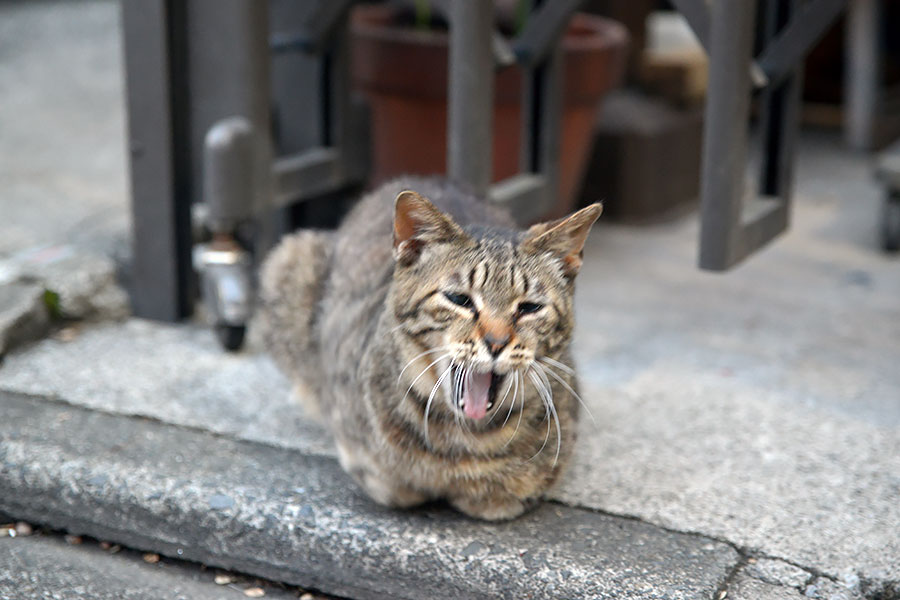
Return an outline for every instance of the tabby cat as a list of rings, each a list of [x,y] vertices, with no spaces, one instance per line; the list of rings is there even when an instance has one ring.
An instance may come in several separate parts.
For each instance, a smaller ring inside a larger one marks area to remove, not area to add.
[[[286,237],[267,259],[261,272],[262,330],[269,351],[333,431],[341,465],[377,503],[405,508],[442,497],[468,516],[491,520],[517,517],[554,482],[573,451],[578,413],[577,386],[569,349],[573,326],[573,283],[582,261],[582,247],[602,207],[595,203],[566,218],[517,231],[509,215],[458,186],[439,179],[408,178],[394,181],[364,197],[335,232],[303,231]]]

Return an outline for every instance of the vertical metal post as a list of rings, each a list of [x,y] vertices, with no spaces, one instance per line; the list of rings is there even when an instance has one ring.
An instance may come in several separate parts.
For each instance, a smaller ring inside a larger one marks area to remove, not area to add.
[[[789,70],[789,75],[763,92],[760,99],[761,115],[760,121],[763,155],[760,177],[760,194],[779,198],[786,204],[792,195],[795,142],[799,125],[800,98],[802,91],[802,59],[797,59]],[[789,23],[792,16],[795,15],[799,4],[797,0],[767,0],[767,10],[764,37],[767,43],[779,35]]]
[[[321,117],[323,99],[328,97],[321,90],[321,62],[316,55],[300,51],[282,52],[276,51],[271,59],[272,102],[277,111],[274,119],[276,126],[275,154],[282,155],[294,153],[321,145]],[[269,0],[270,35],[273,40],[303,29],[320,5],[318,2],[297,2],[293,0]]]
[[[322,91],[323,95],[322,103],[325,108],[323,122],[325,127],[322,138],[322,145],[326,146],[339,147],[343,152],[354,146],[353,133],[349,123],[351,110],[351,88],[349,63],[350,57],[350,39],[348,23],[348,15],[344,14],[336,27],[332,43],[324,58],[324,73]]]
[[[564,60],[560,42],[570,18],[583,0],[531,0],[531,16],[513,46],[513,50],[522,69],[522,74],[519,173],[493,185],[490,194],[492,200],[509,206],[520,224],[527,225],[546,215],[553,208],[559,189],[559,162],[562,126],[562,108],[564,84]]]
[[[354,108],[351,75],[351,39],[349,21],[349,9],[335,25],[332,45],[325,58],[327,66],[327,86],[323,86],[323,104],[327,106],[327,123],[329,130],[323,144],[340,150],[342,176],[347,183],[361,180],[367,175],[369,162],[367,125],[360,120],[362,115],[359,110]]]
[[[187,186],[183,148],[184,125],[182,112],[184,88],[180,63],[175,57],[184,50],[179,32],[184,23],[179,4],[160,0],[126,0],[122,6],[122,17],[130,147],[133,230],[133,265],[131,299],[134,313],[142,317],[170,321],[181,319],[191,313],[190,272],[190,198]]]
[[[562,94],[564,87],[563,55],[561,47],[557,45],[543,62],[525,72],[523,78],[522,127],[520,163],[520,170],[525,173],[533,173],[541,175],[543,186],[543,196],[540,207],[535,207],[537,214],[542,214],[553,205],[559,188],[559,164],[562,118]]]
[[[745,175],[747,150],[750,80],[756,6],[755,0],[737,1],[718,1],[711,4],[709,87],[711,91],[707,104],[704,132],[700,254],[700,266],[708,269],[721,270],[736,262],[741,252],[740,236],[730,234],[740,225],[745,193]]]
[[[539,117],[540,135],[540,150],[535,171],[541,173],[545,181],[546,201],[545,208],[554,205],[559,191],[559,165],[561,153],[561,146],[564,80],[564,59],[562,45],[558,43],[543,65],[539,68],[543,82],[541,101],[542,106]]]
[[[881,0],[850,0],[846,29],[846,62],[844,88],[846,93],[844,118],[845,138],[847,143],[852,149],[867,150],[872,148],[874,143],[874,125],[878,108],[881,66],[880,39],[880,26],[882,19],[882,11]]]
[[[450,34],[448,136],[448,160],[447,171],[450,177],[468,183],[480,194],[486,193],[492,178],[492,131],[494,74],[492,44],[493,3],[480,0],[458,0],[451,3]]]

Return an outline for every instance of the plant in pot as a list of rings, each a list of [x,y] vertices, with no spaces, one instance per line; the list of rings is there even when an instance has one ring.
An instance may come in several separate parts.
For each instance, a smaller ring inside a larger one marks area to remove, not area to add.
[[[355,7],[351,16],[351,29],[354,85],[369,98],[372,118],[372,174],[370,184],[374,185],[401,174],[444,174],[446,166],[449,38],[446,24],[427,0],[419,0],[411,4],[363,4]],[[562,216],[573,208],[590,147],[597,107],[604,94],[620,83],[625,65],[628,36],[624,27],[615,21],[585,14],[575,13],[562,39],[564,71],[563,110],[561,122],[558,202],[548,217]],[[521,131],[522,68],[513,65],[495,70],[493,129],[493,179],[498,181],[517,174]],[[504,35],[514,38],[527,18],[530,1],[497,2],[497,27]]]

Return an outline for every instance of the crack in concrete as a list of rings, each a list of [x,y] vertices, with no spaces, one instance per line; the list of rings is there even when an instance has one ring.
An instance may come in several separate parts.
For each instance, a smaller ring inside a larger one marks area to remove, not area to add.
[[[713,595],[713,600],[726,597],[728,591],[736,576],[754,560],[770,560],[782,562],[808,573],[806,581],[800,587],[778,583],[780,587],[795,589],[800,593],[806,595],[807,590],[819,579],[824,579],[836,584],[847,585],[840,578],[811,566],[800,564],[788,558],[772,555],[737,544],[729,540],[694,531],[681,530],[657,524],[635,515],[618,513],[584,506],[573,505],[578,508],[606,516],[630,520],[660,529],[666,532],[690,536],[726,545],[733,549],[740,558]],[[859,579],[859,593],[867,600],[900,600],[900,582],[865,579],[856,574]],[[573,506],[557,500],[548,500],[548,502],[564,506]],[[726,592],[726,596],[721,596],[722,592]]]
[[[860,583],[860,587],[863,594],[868,600],[900,600],[900,581],[896,581],[878,582],[861,578]]]
[[[750,561],[748,556],[732,545],[739,554],[739,559],[719,586],[713,596],[713,600],[722,600],[726,597],[734,582],[740,573]]]

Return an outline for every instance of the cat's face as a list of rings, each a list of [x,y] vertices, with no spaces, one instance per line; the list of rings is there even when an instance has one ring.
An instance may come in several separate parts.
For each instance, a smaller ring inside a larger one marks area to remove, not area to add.
[[[509,396],[512,386],[524,385],[524,377],[547,377],[541,365],[554,360],[570,341],[574,323],[572,308],[573,280],[581,264],[581,250],[591,226],[600,213],[599,205],[591,206],[566,219],[538,225],[523,233],[474,227],[464,230],[416,193],[405,192],[398,195],[395,219],[395,276],[394,313],[405,335],[409,336],[441,376],[446,407],[476,421],[485,417]]]

